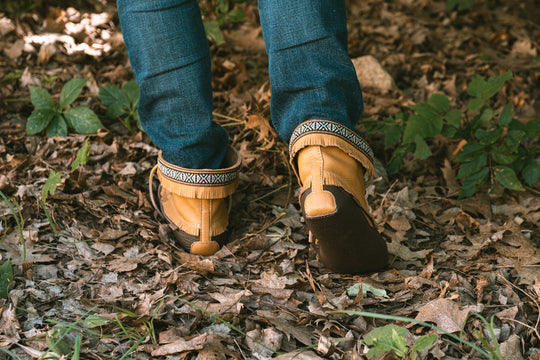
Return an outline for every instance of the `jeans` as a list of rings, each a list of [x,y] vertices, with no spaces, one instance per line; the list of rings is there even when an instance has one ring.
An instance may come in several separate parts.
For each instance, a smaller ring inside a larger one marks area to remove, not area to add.
[[[212,121],[212,96],[210,62],[210,53],[197,0],[118,0],[117,4],[124,38],[131,64],[140,88],[139,112],[142,126],[162,153],[163,158],[174,165],[195,169],[218,169],[224,159],[228,142],[227,132]],[[288,142],[294,129],[303,122],[312,119],[323,119],[338,122],[353,131],[363,111],[362,95],[353,65],[348,55],[345,0],[259,0],[258,5],[262,29],[269,60],[269,74],[271,86],[271,115],[273,124],[282,139]]]

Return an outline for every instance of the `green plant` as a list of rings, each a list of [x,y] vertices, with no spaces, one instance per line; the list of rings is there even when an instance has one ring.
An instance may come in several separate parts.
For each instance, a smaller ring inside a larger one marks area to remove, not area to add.
[[[429,348],[438,338],[438,334],[424,335],[419,337],[410,348],[408,345],[405,338],[409,333],[408,329],[392,324],[377,328],[376,328],[365,335],[364,340],[367,346],[371,346],[367,354],[368,359],[371,359],[371,357],[380,355],[387,352],[392,351],[399,357],[403,359],[417,359],[417,352]]]
[[[215,13],[215,20],[209,20],[204,22],[204,26],[208,40],[217,45],[221,45],[225,42],[220,28],[228,21],[235,23],[245,20],[245,13],[239,8],[231,8],[229,0],[216,0],[215,6],[213,9]],[[201,6],[204,16],[209,13],[209,6]],[[234,3],[241,3],[247,0],[235,0]]]
[[[138,111],[139,95],[139,87],[135,80],[131,80],[124,85],[121,89],[112,84],[108,84],[99,87],[99,97],[102,103],[107,107],[106,116],[111,119],[119,119],[122,123],[130,132],[134,133],[133,121],[138,129],[142,130],[140,123]]]
[[[26,245],[23,233],[24,225],[24,219],[21,212],[17,202],[13,198],[13,204],[8,197],[0,190],[0,197],[5,201],[9,208],[16,222],[19,233],[18,243],[22,243],[23,247],[23,259],[26,259]],[[4,220],[6,223],[6,229],[0,241],[3,241],[7,232],[7,223],[4,215]]]
[[[488,100],[497,94],[507,80],[513,78],[510,71],[502,75],[489,77],[488,81],[476,74],[468,86],[467,93],[470,97],[465,110],[452,109],[449,98],[442,94],[433,94],[426,103],[420,103],[409,107],[415,113],[409,116],[400,112],[395,118],[384,119],[382,123],[368,120],[362,122],[368,132],[382,132],[385,136],[385,148],[398,143],[388,163],[388,173],[395,174],[402,168],[405,156],[410,152],[418,159],[428,159],[432,154],[428,142],[439,136],[452,140],[460,140],[463,145],[455,159],[459,164],[457,178],[462,180],[462,188],[459,198],[472,196],[489,179],[511,190],[524,191],[519,175],[530,187],[540,179],[540,170],[536,158],[540,152],[540,148],[533,145],[540,133],[540,119],[532,120],[525,124],[514,118],[512,103],[507,104],[499,114],[489,105]]]
[[[449,0],[446,5],[445,11],[451,11],[455,9],[459,10],[457,11],[467,10],[471,9],[473,5],[473,1],[471,0]]]
[[[12,284],[13,280],[13,272],[10,259],[7,259],[0,267],[0,298],[4,299],[8,299],[8,294]]]
[[[2,83],[12,81],[21,78],[24,72],[24,70],[20,70],[22,71],[14,72],[10,72],[5,75],[0,81],[0,83]]]
[[[492,346],[489,342],[484,336],[481,331],[475,329],[474,333],[479,340],[489,352],[493,357],[493,358],[502,360],[503,359],[497,339],[494,330],[494,321],[495,315],[492,315],[488,323],[487,319],[480,314],[476,313],[471,313],[473,314],[468,315],[465,321],[466,324],[469,318],[473,316],[478,317],[482,322],[488,331],[491,338]]]
[[[103,125],[96,114],[89,108],[84,106],[69,107],[79,96],[84,86],[88,79],[72,79],[64,85],[61,91],[58,104],[55,104],[52,97],[46,89],[32,86],[30,86],[31,100],[35,108],[28,120],[26,125],[27,135],[34,135],[46,130],[47,137],[58,136],[67,136],[70,128],[74,129],[78,134],[91,134],[97,132]]]
[[[503,360],[502,356],[499,356],[500,352],[494,354],[485,350],[473,343],[463,339],[462,337],[458,336],[432,324],[422,321],[405,317],[361,311],[345,310],[336,310],[329,313],[340,313],[365,317],[396,321],[418,324],[429,328],[445,335],[447,337],[441,337],[441,339],[458,347],[465,345],[476,351],[487,359],[492,360]],[[428,338],[421,341],[428,343]],[[490,329],[491,333],[493,333],[492,328]]]

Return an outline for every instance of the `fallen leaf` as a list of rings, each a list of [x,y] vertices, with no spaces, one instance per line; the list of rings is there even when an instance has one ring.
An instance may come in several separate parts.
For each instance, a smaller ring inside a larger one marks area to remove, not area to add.
[[[132,258],[121,257],[110,261],[106,263],[106,267],[109,271],[118,272],[127,272],[135,270],[139,264]]]
[[[246,345],[251,349],[253,356],[259,360],[267,360],[271,358],[273,354],[279,350],[281,346],[283,335],[272,328],[267,328],[263,330],[255,329],[247,332],[247,336],[245,339]]]
[[[198,350],[202,350],[206,341],[208,334],[205,333],[189,340],[179,339],[174,342],[167,344],[161,346],[151,352],[151,356],[161,356],[182,353],[182,352]]]
[[[458,303],[447,299],[436,299],[417,309],[418,313],[415,319],[426,322],[432,322],[442,329],[450,333],[461,331],[468,315],[474,307],[472,306],[468,306],[461,310]]]

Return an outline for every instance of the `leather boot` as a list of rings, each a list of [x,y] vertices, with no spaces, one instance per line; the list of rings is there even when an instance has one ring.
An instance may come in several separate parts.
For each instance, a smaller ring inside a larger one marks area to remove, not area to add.
[[[218,251],[227,241],[228,212],[226,198],[231,195],[237,187],[238,173],[241,161],[238,153],[233,148],[229,148],[222,168],[217,170],[209,169],[188,169],[176,166],[165,161],[160,154],[158,158],[158,163],[154,168],[150,176],[150,189],[151,199],[154,206],[168,221],[179,244],[186,250],[193,254],[210,256]],[[160,183],[159,187],[155,194],[152,186],[153,172],[157,172]]]
[[[318,244],[319,249],[318,256],[323,265],[334,271],[341,273],[363,273],[381,270],[388,266],[388,254],[386,242],[379,233],[371,216],[371,211],[365,196],[364,172],[375,175],[372,150],[362,137],[338,123],[324,120],[310,120],[297,127],[291,138],[290,148],[291,162],[301,186],[300,202],[307,227]]]

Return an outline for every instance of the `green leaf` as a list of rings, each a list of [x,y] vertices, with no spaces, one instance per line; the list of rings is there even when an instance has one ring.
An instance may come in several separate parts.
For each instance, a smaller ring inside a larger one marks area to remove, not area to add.
[[[387,166],[388,173],[391,175],[398,173],[403,166],[403,162],[404,158],[408,152],[412,151],[414,144],[409,144],[405,145],[400,145],[394,150],[390,159]]]
[[[245,18],[245,14],[241,9],[235,8],[236,9],[232,9],[227,15],[228,19],[232,22],[239,22],[244,20]]]
[[[421,135],[424,139],[433,137],[441,133],[443,125],[443,121],[440,115],[436,113],[433,115],[429,115],[422,113],[423,114],[412,115],[409,119],[406,125],[403,136],[403,143],[406,144],[414,142],[417,135]]]
[[[80,167],[81,165],[85,165],[89,159],[89,158],[88,154],[91,147],[88,137],[82,147],[78,149],[76,157],[72,163],[71,166],[71,170],[74,171]]]
[[[459,0],[458,11],[466,10],[471,9],[473,4],[472,0]]]
[[[464,198],[469,197],[475,194],[477,190],[477,185],[479,186],[483,184],[486,180],[489,174],[489,169],[490,168],[486,167],[474,174],[473,174],[463,180],[462,189],[458,197],[460,199]]]
[[[494,161],[498,164],[503,165],[507,165],[511,164],[516,161],[518,155],[514,154],[509,154],[507,149],[505,148],[507,147],[496,147],[492,150],[491,155]]]
[[[130,80],[123,86],[122,91],[122,92],[126,94],[127,98],[131,104],[132,105],[136,106],[137,105],[139,101],[139,97],[140,89],[138,83],[134,80]]]
[[[495,114],[495,113],[491,107],[487,106],[485,106],[479,116],[475,117],[472,124],[474,129],[484,127],[488,125],[489,123],[493,118]]]
[[[214,43],[219,46],[225,43],[218,22],[214,21],[208,21],[204,23],[205,32],[208,39],[208,40]]]
[[[462,112],[457,109],[453,109],[446,114],[444,118],[447,124],[455,128],[460,128],[461,121],[462,117]]]
[[[476,153],[481,152],[485,152],[485,146],[480,144],[477,142],[469,142],[463,147],[461,151],[457,154],[456,159],[461,162],[471,161],[473,158],[477,156]]]
[[[47,90],[39,87],[29,86],[30,90],[31,97],[31,101],[35,108],[39,110],[54,110],[54,102],[51,96]]]
[[[474,98],[469,101],[467,107],[472,111],[476,111],[480,108],[484,101],[482,98]]]
[[[229,4],[227,0],[217,0],[216,4],[216,8],[217,12],[224,14],[228,12],[229,8]]]
[[[482,170],[482,169],[486,167],[487,163],[487,153],[475,153],[476,156],[469,161],[462,163],[459,168],[456,178],[459,179],[467,177]]]
[[[63,87],[60,96],[59,104],[61,108],[63,108],[71,104],[78,97],[87,81],[88,81],[88,78],[84,79],[73,79],[67,82]]]
[[[0,298],[7,299],[13,280],[13,272],[10,259],[8,258],[0,267]]]
[[[362,292],[364,296],[368,294],[369,293],[371,293],[376,296],[388,298],[388,296],[386,290],[373,287],[372,285],[365,283],[357,283],[347,289],[347,295],[350,297],[356,297],[360,291],[360,287],[362,287]]]
[[[39,109],[35,109],[31,114],[28,119],[26,125],[26,131],[29,136],[37,134],[44,130],[50,123],[55,115],[55,112],[51,109],[45,109],[47,110]]]
[[[47,136],[50,137],[58,136],[61,137],[65,137],[69,134],[68,133],[67,125],[62,115],[58,114],[56,114],[47,129]]]
[[[482,90],[481,97],[485,100],[489,99],[497,93],[498,93],[506,81],[512,79],[513,77],[512,71],[508,71],[504,74],[499,76],[493,76],[489,78],[485,86]]]
[[[525,165],[521,173],[526,183],[530,186],[533,187],[540,178],[540,168],[537,161],[534,157],[531,156],[527,158]]]
[[[420,351],[424,350],[428,348],[438,339],[438,335],[436,334],[432,334],[430,335],[424,335],[417,339],[415,343],[413,345],[411,349],[411,351]]]
[[[538,118],[528,122],[525,125],[526,132],[527,136],[527,138],[531,139],[536,137],[536,136],[540,135],[540,118]]]
[[[472,79],[467,89],[467,93],[472,96],[476,97],[480,96],[486,85],[486,83],[483,77],[477,74],[474,74]]]
[[[371,331],[365,335],[364,340],[367,345],[370,346],[379,345],[376,347],[387,349],[384,351],[388,351],[392,349],[392,345],[390,340],[392,337],[392,331],[395,331],[399,336],[404,337],[410,332],[406,329],[393,324],[389,324],[381,327],[376,328]]]
[[[458,4],[458,0],[449,0],[446,5],[445,10],[446,12],[453,10]]]
[[[446,112],[449,110],[450,106],[450,101],[447,96],[444,95],[439,93],[436,93],[432,95],[428,101],[429,104],[435,108],[437,112],[441,113]]]
[[[480,128],[476,130],[474,134],[477,139],[479,140],[480,144],[485,145],[489,145],[495,143],[503,133],[503,129],[498,127],[494,128],[493,128],[486,130]]]
[[[398,357],[404,358],[408,351],[407,343],[406,342],[404,338],[405,337],[401,335],[395,330],[397,329],[392,329],[392,338],[391,338],[394,351]]]
[[[416,150],[415,148],[414,157],[415,157],[419,159],[424,160],[428,158],[432,155],[432,153],[428,145],[424,139],[421,135],[417,134],[415,138]]]
[[[118,118],[129,114],[128,109],[118,103],[116,103],[109,106],[106,111],[106,117],[110,119],[116,119]]]
[[[506,138],[506,142],[511,152],[515,152],[518,148],[522,141],[526,135],[525,131],[519,130],[511,130],[507,132]]]
[[[437,117],[439,116],[438,112],[436,108],[429,104],[422,103],[418,103],[418,104],[410,106],[410,109],[414,110],[417,114],[426,118],[430,118]]]
[[[385,148],[387,148],[398,142],[401,138],[403,130],[401,126],[395,125],[387,125],[385,128]]]
[[[103,128],[103,125],[96,114],[92,110],[87,107],[79,106],[80,107],[71,108],[65,111],[64,115],[70,122],[77,133],[82,134],[92,134],[97,132],[101,128]]]
[[[498,122],[500,126],[506,126],[510,124],[512,120],[513,116],[513,106],[511,102],[509,102],[501,112]]]
[[[494,174],[496,179],[505,187],[511,190],[521,191],[525,190],[519,180],[515,172],[512,168],[508,166],[501,165],[494,167]]]
[[[104,86],[99,87],[99,97],[101,101],[106,107],[115,106],[122,106],[128,108],[130,104],[130,100],[128,98],[127,93],[120,90],[116,85],[111,84],[107,84]]]
[[[90,328],[90,329],[102,326],[110,323],[112,321],[100,315],[95,314],[91,314],[91,315],[84,319],[83,323],[85,328]]]
[[[42,201],[45,203],[49,195],[54,195],[55,192],[64,174],[61,172],[57,172],[52,169],[50,169],[50,173],[48,178],[45,183],[42,190]]]

